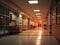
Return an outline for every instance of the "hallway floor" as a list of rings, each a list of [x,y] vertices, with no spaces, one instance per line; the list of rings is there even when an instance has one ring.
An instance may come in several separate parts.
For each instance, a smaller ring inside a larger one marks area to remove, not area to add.
[[[60,45],[58,41],[51,35],[50,35],[48,30],[42,30],[42,28],[34,28],[36,29],[32,29],[24,31],[21,33],[15,35],[11,35],[0,38],[0,45]]]

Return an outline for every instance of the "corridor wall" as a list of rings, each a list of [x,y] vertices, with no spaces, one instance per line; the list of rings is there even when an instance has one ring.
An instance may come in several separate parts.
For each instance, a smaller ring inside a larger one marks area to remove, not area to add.
[[[53,0],[52,3],[50,13],[51,11],[52,18],[51,16],[52,20],[52,35],[57,39],[60,41],[60,1],[58,0]]]

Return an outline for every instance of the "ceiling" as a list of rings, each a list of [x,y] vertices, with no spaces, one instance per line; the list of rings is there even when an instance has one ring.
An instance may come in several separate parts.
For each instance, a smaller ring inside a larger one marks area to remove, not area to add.
[[[30,4],[29,5],[28,0],[9,0],[11,1],[8,0],[10,3],[13,2],[12,4],[14,3],[15,4],[21,9],[20,12],[23,10],[23,12],[27,14],[29,16],[35,19],[38,19],[37,16],[36,16],[34,11],[32,10],[36,9],[39,9],[42,17],[42,20],[46,20],[45,19],[47,15],[47,13],[49,10],[51,2],[51,0],[37,0],[39,1],[38,4]],[[12,6],[12,7],[13,7],[14,6]]]

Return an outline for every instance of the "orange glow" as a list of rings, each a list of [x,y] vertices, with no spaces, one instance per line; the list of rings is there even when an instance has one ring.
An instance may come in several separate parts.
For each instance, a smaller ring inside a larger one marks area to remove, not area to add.
[[[36,27],[38,24],[39,23],[36,23]]]
[[[40,20],[40,24],[42,24],[42,20]]]
[[[34,23],[35,28],[36,27],[38,27],[38,22],[36,20]]]

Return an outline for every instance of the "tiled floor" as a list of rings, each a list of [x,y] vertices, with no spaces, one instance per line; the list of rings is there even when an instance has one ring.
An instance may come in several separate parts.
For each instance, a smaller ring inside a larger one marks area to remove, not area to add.
[[[23,32],[16,35],[5,36],[5,37],[0,38],[0,45],[60,45],[58,41],[52,36],[48,33],[48,30],[43,30],[40,28],[35,28],[37,29],[33,29],[24,31]]]

